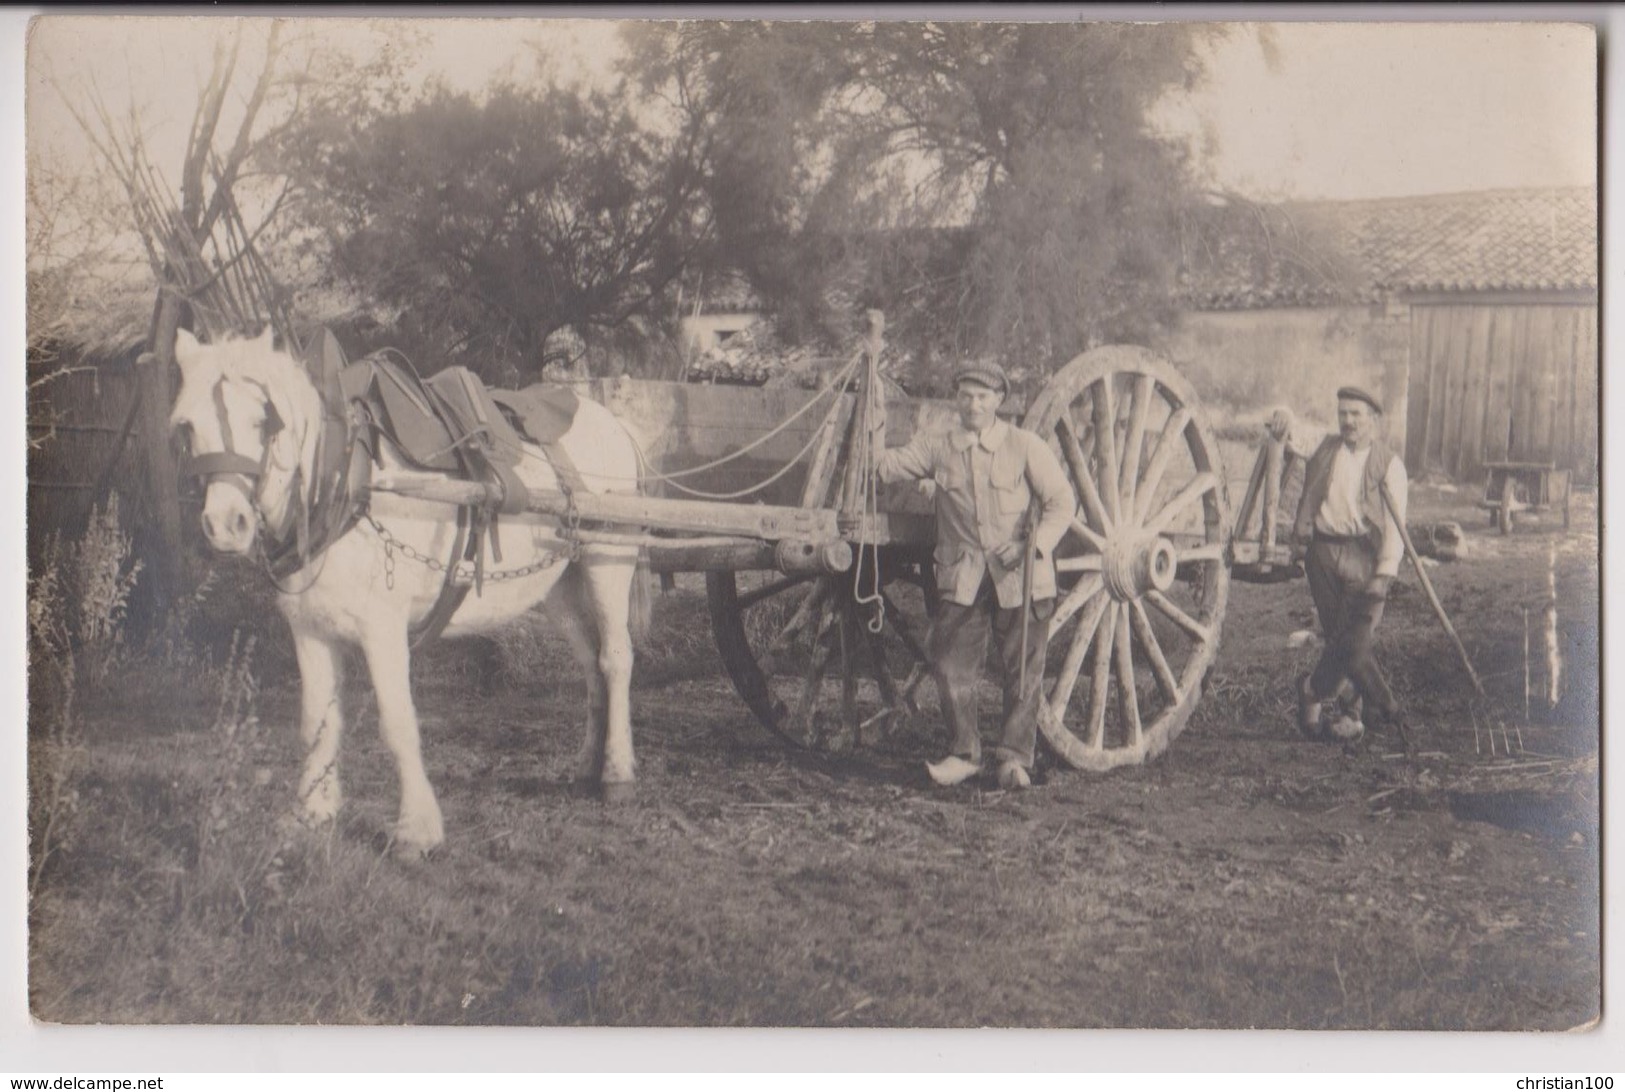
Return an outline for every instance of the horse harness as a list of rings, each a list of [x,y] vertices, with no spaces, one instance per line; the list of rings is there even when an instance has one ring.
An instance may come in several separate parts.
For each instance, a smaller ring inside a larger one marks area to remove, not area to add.
[[[485,580],[510,580],[552,567],[562,555],[552,552],[538,562],[510,571],[485,572],[483,544],[489,539],[493,559],[502,562],[498,516],[525,511],[528,491],[514,469],[522,452],[521,437],[537,444],[551,465],[569,505],[562,530],[570,560],[579,556],[579,519],[573,497],[586,484],[559,440],[575,416],[576,396],[566,387],[514,392],[490,391],[466,368],[449,368],[424,382],[400,355],[387,350],[348,364],[332,332],[324,329],[308,342],[300,358],[320,392],[323,409],[312,480],[306,488],[301,467],[295,467],[288,510],[277,529],[267,526],[253,486],[269,468],[271,441],[284,425],[264,387],[263,454],[258,461],[236,451],[224,400],[224,377],[214,386],[213,399],[222,425],[223,451],[188,457],[182,472],[189,478],[226,480],[243,490],[262,520],[262,559],[272,580],[281,585],[364,519],[385,546],[386,581],[392,586],[396,552],[445,576],[436,604],[412,632],[413,648],[427,644],[441,633],[472,588],[479,594]],[[410,463],[462,478],[500,483],[499,504],[458,506],[455,543],[446,560],[426,555],[395,538],[370,512],[368,484],[373,466],[382,466],[382,438],[387,438]]]

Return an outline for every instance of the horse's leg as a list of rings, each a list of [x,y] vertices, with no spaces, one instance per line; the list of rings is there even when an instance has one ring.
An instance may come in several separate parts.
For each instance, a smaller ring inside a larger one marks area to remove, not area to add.
[[[547,612],[565,638],[581,670],[588,697],[582,746],[577,758],[575,778],[578,782],[595,788],[602,782],[605,758],[605,715],[606,697],[598,662],[599,657],[595,634],[589,624],[581,567],[573,564],[560,579],[546,603]]]
[[[301,737],[306,753],[298,788],[296,818],[303,823],[315,828],[336,819],[341,802],[338,757],[343,725],[340,691],[342,676],[342,651],[336,643],[311,633],[295,631],[294,636],[295,649],[301,680]]]
[[[426,852],[444,841],[442,816],[423,763],[419,725],[410,687],[410,655],[406,626],[382,624],[370,628],[363,636],[362,643],[378,704],[380,734],[396,760],[401,792],[400,808],[395,830],[397,848],[407,854]]]
[[[635,763],[630,714],[630,692],[634,655],[629,625],[632,581],[636,572],[635,558],[603,557],[587,559],[581,566],[598,649],[596,666],[606,698],[603,785],[606,802],[629,800],[634,796]]]

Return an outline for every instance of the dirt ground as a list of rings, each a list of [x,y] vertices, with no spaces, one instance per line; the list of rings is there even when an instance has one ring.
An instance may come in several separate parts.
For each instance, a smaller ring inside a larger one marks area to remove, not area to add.
[[[357,694],[345,755],[346,815],[330,835],[287,844],[273,821],[291,798],[296,762],[294,681],[272,678],[224,736],[214,694],[145,693],[130,680],[82,702],[85,737],[78,806],[40,878],[30,917],[31,1009],[43,1021],[290,1023],[1571,1029],[1600,1014],[1597,514],[1583,497],[1573,532],[1532,520],[1505,539],[1489,532],[1467,493],[1416,488],[1412,520],[1459,519],[1471,534],[1472,556],[1428,569],[1491,694],[1477,701],[1412,575],[1395,589],[1378,648],[1419,733],[1414,755],[1383,736],[1354,752],[1296,737],[1290,683],[1314,655],[1286,638],[1314,624],[1305,583],[1233,585],[1219,659],[1191,724],[1152,764],[1094,776],[1045,765],[1032,792],[932,788],[920,765],[941,747],[928,724],[854,757],[789,752],[754,723],[704,646],[703,603],[687,585],[657,605],[670,660],[644,654],[634,700],[642,788],[636,805],[609,809],[568,787],[581,695],[566,681],[486,689],[446,660],[419,683],[429,768],[445,810],[449,842],[426,863],[398,864],[385,850],[397,792],[368,701]],[[1545,666],[1535,663],[1525,719],[1524,608],[1538,655],[1554,564],[1563,698],[1548,709]]]

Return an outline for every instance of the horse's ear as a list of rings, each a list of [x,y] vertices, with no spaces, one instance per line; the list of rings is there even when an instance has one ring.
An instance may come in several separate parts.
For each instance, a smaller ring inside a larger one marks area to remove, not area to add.
[[[200,344],[190,331],[183,328],[177,330],[175,344],[175,357],[178,363],[184,363],[200,349]]]
[[[257,340],[258,347],[266,351],[271,351],[274,347],[274,330],[271,324],[268,323]]]

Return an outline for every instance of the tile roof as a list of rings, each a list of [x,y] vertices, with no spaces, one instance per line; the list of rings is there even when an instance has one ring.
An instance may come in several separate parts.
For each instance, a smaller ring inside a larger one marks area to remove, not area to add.
[[[1595,291],[1598,283],[1598,226],[1596,192],[1589,188],[1503,190],[1361,201],[1323,201],[1212,210],[1206,233],[1223,237],[1195,251],[1187,264],[1183,294],[1192,305],[1222,309],[1367,300],[1382,292]]]
[[[696,276],[693,284],[686,284],[684,310],[705,314],[740,313],[756,313],[763,309],[763,302],[744,274],[736,270],[726,269]]]

